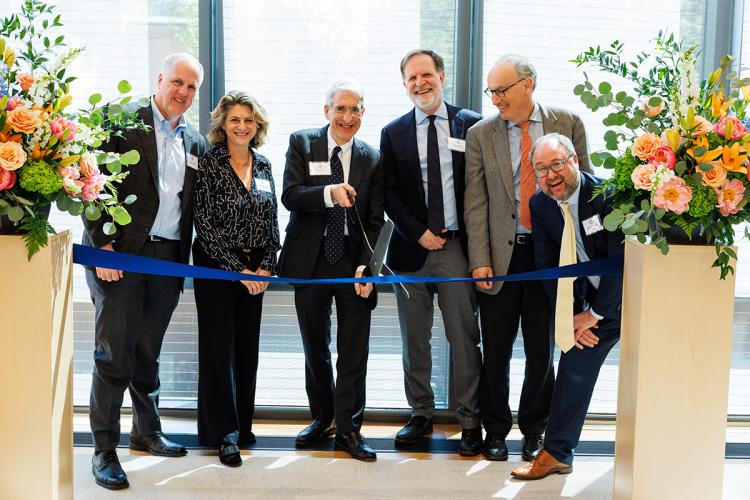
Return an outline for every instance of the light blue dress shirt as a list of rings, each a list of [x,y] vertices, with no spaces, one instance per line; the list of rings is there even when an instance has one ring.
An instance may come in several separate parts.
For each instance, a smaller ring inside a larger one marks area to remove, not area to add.
[[[580,262],[588,262],[590,259],[586,252],[582,239],[581,228],[578,211],[581,183],[583,182],[581,174],[579,172],[579,182],[578,186],[572,195],[564,202],[568,203],[574,226],[576,243],[577,259]],[[598,290],[601,276],[588,276],[590,283]],[[591,308],[591,313],[599,320],[603,317],[597,314]],[[557,201],[559,208],[562,201]],[[562,208],[560,208],[561,214],[564,216]]]
[[[516,209],[516,233],[530,233],[530,230],[521,224],[520,219],[520,173],[521,151],[521,142],[522,130],[517,123],[509,120],[507,124],[511,161],[513,172],[514,185]],[[536,102],[529,118],[531,123],[528,130],[533,144],[538,138],[544,135],[542,116],[539,106]]]
[[[449,230],[458,230],[458,218],[453,177],[453,166],[452,153],[448,146],[448,140],[450,136],[450,128],[446,103],[444,101],[435,114],[435,125],[437,132],[441,173],[444,215],[445,227]],[[428,116],[420,108],[415,108],[415,118],[417,142],[421,173],[425,195],[425,205],[428,201],[427,164],[427,147],[429,120]]]
[[[156,217],[149,234],[172,240],[180,240],[181,201],[179,195],[183,189],[186,164],[186,155],[183,138],[183,132],[186,128],[186,122],[184,116],[180,117],[177,127],[172,131],[170,123],[162,116],[152,97],[151,103],[154,119],[154,128],[158,157],[158,171],[157,188],[159,199],[159,205]]]

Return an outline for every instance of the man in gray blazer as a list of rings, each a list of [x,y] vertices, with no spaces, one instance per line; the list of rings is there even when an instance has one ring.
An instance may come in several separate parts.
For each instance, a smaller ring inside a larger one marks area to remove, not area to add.
[[[161,456],[180,456],[186,454],[185,448],[168,440],[162,433],[158,410],[159,380],[159,355],[164,335],[178,301],[183,282],[180,278],[139,274],[98,267],[87,269],[86,278],[96,310],[94,362],[90,401],[90,421],[95,447],[92,469],[97,484],[108,489],[128,488],[127,478],[119,463],[116,451],[120,438],[120,412],[125,390],[129,388],[134,413],[129,447]],[[104,233],[105,218],[94,221],[84,220],[85,230],[83,244],[107,250],[187,263],[192,236],[192,197],[199,156],[205,152],[205,142],[202,136],[186,123],[183,115],[190,107],[203,78],[203,70],[199,62],[189,54],[181,53],[167,56],[157,80],[157,88],[150,104],[138,110],[138,115],[150,130],[128,130],[102,147],[118,154],[134,149],[140,153],[140,159],[118,187],[119,200],[135,194],[137,201],[128,208],[133,220],[112,234]]]
[[[569,137],[575,146],[581,170],[590,172],[584,126],[577,115],[561,109],[541,105],[534,100],[533,93],[537,83],[536,70],[525,57],[507,53],[498,60],[487,75],[488,87],[485,91],[499,111],[499,115],[483,119],[468,131],[466,142],[466,164],[465,221],[468,238],[469,268],[474,279],[535,270],[528,202],[538,188],[528,155],[534,140],[547,133],[555,132]],[[520,320],[526,358],[525,376],[518,411],[518,425],[523,434],[523,458],[528,461],[535,457],[542,445],[542,435],[548,419],[554,383],[553,353],[554,345],[550,308],[540,281],[508,283],[486,281],[478,283],[483,352],[484,357],[480,388],[480,407],[486,432],[483,453],[491,460],[507,460],[508,454],[505,439],[513,424],[509,402],[509,366]]]

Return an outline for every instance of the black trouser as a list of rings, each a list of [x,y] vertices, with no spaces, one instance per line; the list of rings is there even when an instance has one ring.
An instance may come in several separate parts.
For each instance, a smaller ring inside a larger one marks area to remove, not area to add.
[[[480,383],[480,407],[485,430],[507,436],[513,424],[509,402],[510,364],[520,319],[526,361],[524,378],[518,411],[518,425],[524,435],[543,433],[549,416],[551,400],[554,386],[554,342],[552,320],[549,302],[541,281],[526,281],[522,282],[505,282],[497,295],[478,293],[480,312],[483,353],[483,365]],[[535,270],[532,242],[527,238],[527,244],[515,244],[507,274]]]
[[[198,436],[200,444],[217,447],[223,443],[237,444],[238,439],[250,437],[254,410],[263,294],[251,295],[243,284],[237,281],[195,279],[194,284],[199,330]],[[219,264],[206,254],[201,243],[197,239],[193,246],[193,257],[195,265],[218,268]],[[256,270],[262,258],[263,249],[254,249],[247,262],[248,269]]]
[[[369,347],[370,311],[365,300],[355,294],[353,283],[340,285],[311,285],[295,286],[295,303],[305,354],[305,381],[312,417],[327,425],[335,417],[338,433],[346,433],[360,429],[365,406],[365,383]],[[328,264],[324,254],[324,243],[321,248],[312,278],[327,278],[353,277],[355,272],[348,245],[344,245],[344,255],[335,265]],[[337,316],[337,379],[334,383],[330,349],[332,301],[335,297]]]
[[[125,272],[123,278],[115,282],[107,282],[97,278],[95,270],[87,268],[86,277],[95,309],[95,338],[94,361],[90,400],[90,423],[96,451],[116,449],[120,438],[120,413],[125,389],[129,389],[133,407],[132,434],[149,435],[161,430],[158,411],[159,381],[159,356],[164,335],[178,301],[182,280],[178,278]],[[180,258],[180,241],[146,242],[139,255],[178,262]]]

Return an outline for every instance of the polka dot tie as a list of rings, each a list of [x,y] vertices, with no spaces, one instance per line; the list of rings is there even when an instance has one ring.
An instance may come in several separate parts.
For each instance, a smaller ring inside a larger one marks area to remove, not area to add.
[[[329,264],[334,264],[339,261],[343,254],[344,244],[345,209],[337,205],[332,208],[327,209],[327,220],[325,244],[325,255]],[[331,184],[339,184],[344,182],[343,166],[339,157],[340,147],[336,146],[333,151],[330,161],[331,169]]]

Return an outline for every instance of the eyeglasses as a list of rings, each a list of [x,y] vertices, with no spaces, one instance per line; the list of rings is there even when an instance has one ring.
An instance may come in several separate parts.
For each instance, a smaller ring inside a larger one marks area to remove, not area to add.
[[[336,114],[340,115],[344,115],[349,112],[356,116],[360,116],[362,114],[363,108],[359,106],[354,106],[350,107],[341,105],[342,106],[335,106],[333,109]]]
[[[568,161],[572,158],[573,154],[569,154],[566,159],[557,161],[553,163],[546,167],[538,168],[533,168],[534,173],[537,178],[543,178],[547,176],[550,170],[556,173],[562,171]]]
[[[521,78],[509,86],[503,89],[498,88],[494,89],[486,88],[483,92],[487,97],[492,98],[493,94],[497,97],[502,99],[509,90],[516,85],[527,78]]]

